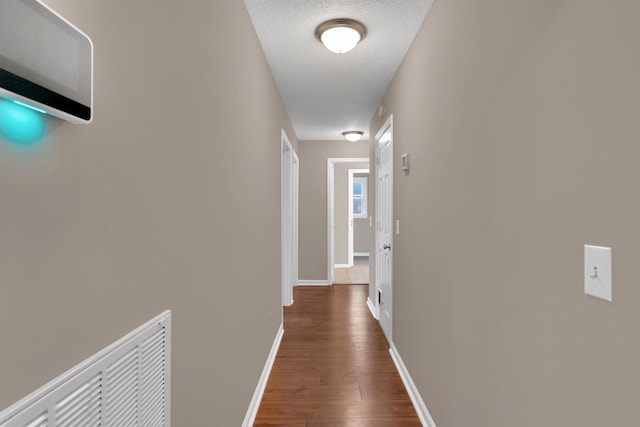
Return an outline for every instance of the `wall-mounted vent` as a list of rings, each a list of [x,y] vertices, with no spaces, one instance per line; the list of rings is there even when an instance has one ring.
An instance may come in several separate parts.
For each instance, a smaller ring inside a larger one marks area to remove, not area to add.
[[[170,373],[171,311],[166,311],[35,392],[0,413],[0,427],[170,427]]]

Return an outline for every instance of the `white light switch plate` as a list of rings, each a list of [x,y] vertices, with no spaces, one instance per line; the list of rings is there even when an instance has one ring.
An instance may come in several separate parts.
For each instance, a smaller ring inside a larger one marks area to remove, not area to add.
[[[584,245],[584,293],[610,302],[612,301],[612,249],[607,247]]]

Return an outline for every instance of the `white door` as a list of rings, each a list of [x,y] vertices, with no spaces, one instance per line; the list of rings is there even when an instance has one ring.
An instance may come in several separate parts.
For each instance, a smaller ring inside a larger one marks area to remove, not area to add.
[[[392,255],[393,219],[393,134],[392,117],[390,117],[381,129],[376,138],[376,164],[377,170],[376,193],[376,279],[377,284],[380,320],[381,326],[389,342],[392,342],[392,320],[393,298],[392,273],[393,259]]]

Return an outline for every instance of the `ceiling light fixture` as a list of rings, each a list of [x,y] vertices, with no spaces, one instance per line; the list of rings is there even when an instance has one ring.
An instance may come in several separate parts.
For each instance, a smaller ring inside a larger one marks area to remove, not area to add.
[[[341,134],[345,137],[345,139],[351,142],[355,142],[359,141],[362,137],[363,136],[363,132],[361,131],[357,131],[354,130],[350,131],[346,131]]]
[[[335,53],[342,54],[351,50],[365,37],[366,31],[365,26],[355,20],[347,19],[335,19],[324,22],[316,28],[316,36],[325,46],[329,50]]]

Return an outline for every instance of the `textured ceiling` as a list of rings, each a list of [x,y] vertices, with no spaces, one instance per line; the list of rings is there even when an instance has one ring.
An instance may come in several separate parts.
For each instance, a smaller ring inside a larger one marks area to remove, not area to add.
[[[363,131],[367,139],[369,123],[432,4],[431,0],[244,0],[299,140],[342,140],[342,131],[354,129]],[[350,52],[340,55],[329,52],[315,37],[315,30],[320,23],[333,18],[350,18],[362,22],[368,30],[364,40]]]

